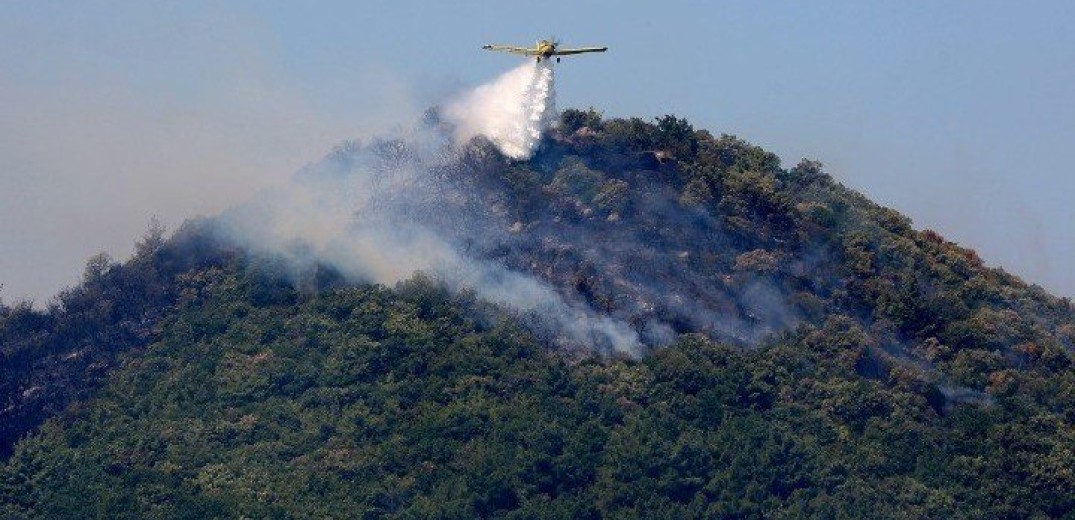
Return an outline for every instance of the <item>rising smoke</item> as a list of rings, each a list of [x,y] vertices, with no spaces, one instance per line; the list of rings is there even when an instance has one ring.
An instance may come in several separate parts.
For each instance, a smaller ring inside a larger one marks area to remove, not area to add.
[[[491,244],[503,243],[512,232],[486,217],[491,208],[459,178],[458,165],[461,155],[483,153],[482,145],[469,142],[475,137],[484,136],[505,156],[515,159],[528,159],[537,147],[544,132],[556,121],[552,65],[528,62],[446,104],[443,114],[453,130],[421,128],[363,146],[353,142],[338,149],[325,160],[299,172],[289,186],[266,193],[258,201],[226,212],[220,219],[222,230],[234,241],[258,253],[285,258],[296,273],[318,264],[330,265],[349,279],[391,285],[423,271],[451,289],[473,291],[476,296],[527,316],[532,325],[549,333],[551,342],[636,354],[640,345],[638,335],[628,323],[599,314],[579,299],[567,298],[541,279],[491,260],[468,254],[474,243]],[[454,223],[454,232],[445,231],[445,223]]]

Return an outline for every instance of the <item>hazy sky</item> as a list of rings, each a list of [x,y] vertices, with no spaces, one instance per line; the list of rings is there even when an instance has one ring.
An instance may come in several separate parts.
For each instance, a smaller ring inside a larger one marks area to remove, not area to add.
[[[984,259],[1058,293],[1075,296],[1075,210],[1069,201],[1075,193],[1075,2],[852,2],[624,2],[356,2],[332,2],[30,2],[0,1],[0,282],[6,303],[28,296],[41,304],[62,287],[76,283],[86,258],[101,250],[123,259],[154,214],[172,229],[189,216],[219,211],[315,160],[338,142],[406,123],[430,105],[511,68],[519,58],[480,51],[482,43],[527,43],[554,34],[567,44],[610,46],[610,53],[564,60],[557,72],[559,106],[596,107],[609,116],[656,116],[672,112],[716,133],[732,133],[778,153],[789,167],[803,157],[820,159],[837,179],[955,241],[979,250]]]

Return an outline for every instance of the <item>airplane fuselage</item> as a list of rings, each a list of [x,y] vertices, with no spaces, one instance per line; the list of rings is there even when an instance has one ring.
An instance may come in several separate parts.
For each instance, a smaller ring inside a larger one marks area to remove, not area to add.
[[[547,40],[539,40],[536,45],[537,54],[541,57],[546,59],[553,56],[556,50],[556,44]]]

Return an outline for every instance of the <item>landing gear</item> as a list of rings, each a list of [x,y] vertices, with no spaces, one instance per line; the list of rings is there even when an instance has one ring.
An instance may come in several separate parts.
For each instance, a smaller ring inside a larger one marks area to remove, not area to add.
[[[557,63],[560,63],[560,57],[557,57],[556,60]]]
[[[540,63],[541,59],[540,56],[536,58],[536,63]]]

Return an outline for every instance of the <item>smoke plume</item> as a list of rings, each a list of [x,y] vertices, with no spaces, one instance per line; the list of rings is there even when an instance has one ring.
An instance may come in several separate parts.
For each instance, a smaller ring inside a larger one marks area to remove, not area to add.
[[[557,345],[640,354],[643,348],[670,344],[679,333],[696,332],[740,345],[756,345],[773,333],[793,328],[801,319],[784,284],[766,266],[767,251],[750,249],[710,213],[680,203],[678,191],[647,170],[612,164],[590,169],[584,157],[572,156],[554,139],[539,151],[544,132],[554,121],[552,64],[528,62],[444,105],[445,109],[409,130],[366,143],[346,142],[321,161],[298,172],[290,185],[222,216],[223,229],[236,241],[257,252],[284,258],[299,276],[320,265],[329,265],[350,280],[392,285],[421,271],[456,291],[467,291],[514,312],[539,338]],[[735,266],[729,276],[715,276],[711,265]],[[537,155],[527,167],[515,168],[510,160]]]
[[[599,314],[580,299],[565,295],[542,279],[479,254],[508,242],[512,233],[474,185],[475,170],[464,164],[500,160],[480,141],[469,142],[470,138],[483,135],[506,156],[518,159],[529,157],[554,119],[552,69],[548,64],[527,63],[449,103],[446,115],[453,129],[423,127],[370,143],[346,142],[322,161],[298,172],[290,185],[264,194],[257,201],[226,212],[219,220],[222,230],[230,239],[257,253],[285,259],[296,274],[320,264],[330,265],[350,280],[391,285],[423,272],[456,291],[469,290],[482,299],[513,310],[533,329],[557,344],[638,353],[639,336],[628,323]]]

